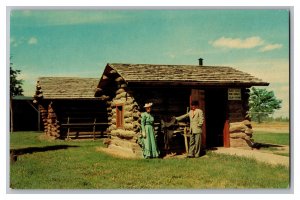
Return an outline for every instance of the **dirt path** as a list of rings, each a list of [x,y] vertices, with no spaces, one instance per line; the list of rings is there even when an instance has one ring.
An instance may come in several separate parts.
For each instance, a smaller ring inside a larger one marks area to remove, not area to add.
[[[230,148],[218,147],[217,150],[212,151],[214,152],[214,153],[241,156],[245,157],[252,158],[256,159],[258,161],[263,162],[274,165],[282,165],[288,167],[289,167],[289,157],[285,156],[276,155],[271,153],[267,153],[261,152],[258,150],[250,150],[235,148]]]

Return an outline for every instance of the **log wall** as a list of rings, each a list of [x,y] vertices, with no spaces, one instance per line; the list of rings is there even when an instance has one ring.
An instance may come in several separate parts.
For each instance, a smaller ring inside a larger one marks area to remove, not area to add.
[[[53,103],[51,102],[39,102],[38,108],[40,112],[43,126],[44,132],[47,136],[56,138],[60,137],[60,125],[58,119],[57,121],[57,116],[52,106]]]
[[[46,109],[47,107],[45,105],[41,104],[38,105],[41,116],[42,121],[43,123],[44,133],[47,134],[47,129],[48,123],[47,119],[48,115],[48,109]]]
[[[48,107],[47,124],[44,129],[45,129],[47,135],[57,138],[60,137],[60,127],[59,123],[57,119],[57,116],[53,108],[52,107],[52,101],[48,106]]]

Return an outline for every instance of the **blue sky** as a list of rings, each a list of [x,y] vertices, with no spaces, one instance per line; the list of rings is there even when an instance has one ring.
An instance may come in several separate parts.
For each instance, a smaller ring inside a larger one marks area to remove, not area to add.
[[[289,14],[288,10],[201,10],[194,9],[182,10],[50,10],[21,10],[12,10],[10,14],[10,53],[13,57],[14,67],[23,71],[20,78],[24,79],[25,95],[33,96],[37,78],[41,76],[75,76],[100,78],[107,62],[163,64],[197,64],[200,57],[204,58],[204,65],[212,65],[231,66],[256,76],[271,83],[268,89],[273,90],[278,98],[283,100],[282,109],[276,112],[276,116],[288,116],[289,106]]]

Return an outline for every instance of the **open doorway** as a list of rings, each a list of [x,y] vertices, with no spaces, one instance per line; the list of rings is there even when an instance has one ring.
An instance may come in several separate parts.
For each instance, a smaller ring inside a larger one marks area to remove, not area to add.
[[[219,147],[224,145],[223,138],[223,133],[224,125],[226,121],[226,114],[227,94],[226,89],[212,88],[213,89],[209,89],[205,90],[205,104],[206,132],[206,147],[209,148],[215,147]]]

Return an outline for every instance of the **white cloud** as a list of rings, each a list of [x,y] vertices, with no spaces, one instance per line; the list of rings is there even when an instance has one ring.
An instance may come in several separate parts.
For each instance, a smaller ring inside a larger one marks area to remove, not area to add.
[[[29,46],[30,45],[34,45],[38,43],[38,39],[35,37],[31,37],[28,41]]]
[[[264,46],[259,49],[259,52],[264,52],[271,51],[273,50],[282,48],[283,45],[281,44],[265,44],[265,41],[261,39],[261,38],[257,36],[252,36],[254,37],[249,37],[244,39],[238,38],[230,38],[222,37],[214,41],[210,41],[209,43],[213,46],[216,47],[228,48],[237,49],[248,49],[258,47],[264,45]]]
[[[10,41],[12,47],[17,47],[25,42],[25,38],[24,37],[20,38],[16,39],[18,38],[12,37],[11,36]]]
[[[11,37],[10,40],[10,42],[12,46],[16,46],[16,39],[13,37]]]
[[[282,46],[282,44],[269,44],[265,46],[259,49],[261,50],[258,51],[262,52],[271,51],[276,49],[280,49]]]
[[[38,39],[36,37],[32,37],[28,39],[27,39],[24,37],[22,37],[16,38],[12,36],[10,39],[11,48],[12,47],[17,47],[25,43],[27,43],[29,45],[36,45],[38,43]]]
[[[214,41],[210,42],[214,47],[232,48],[237,49],[245,49],[254,48],[258,46],[260,46],[264,44],[264,42],[260,37],[254,36],[253,37],[249,37],[245,39],[235,38],[230,38],[222,37]]]
[[[170,52],[165,52],[167,53],[163,53],[168,57],[174,59],[176,57],[176,53]]]

